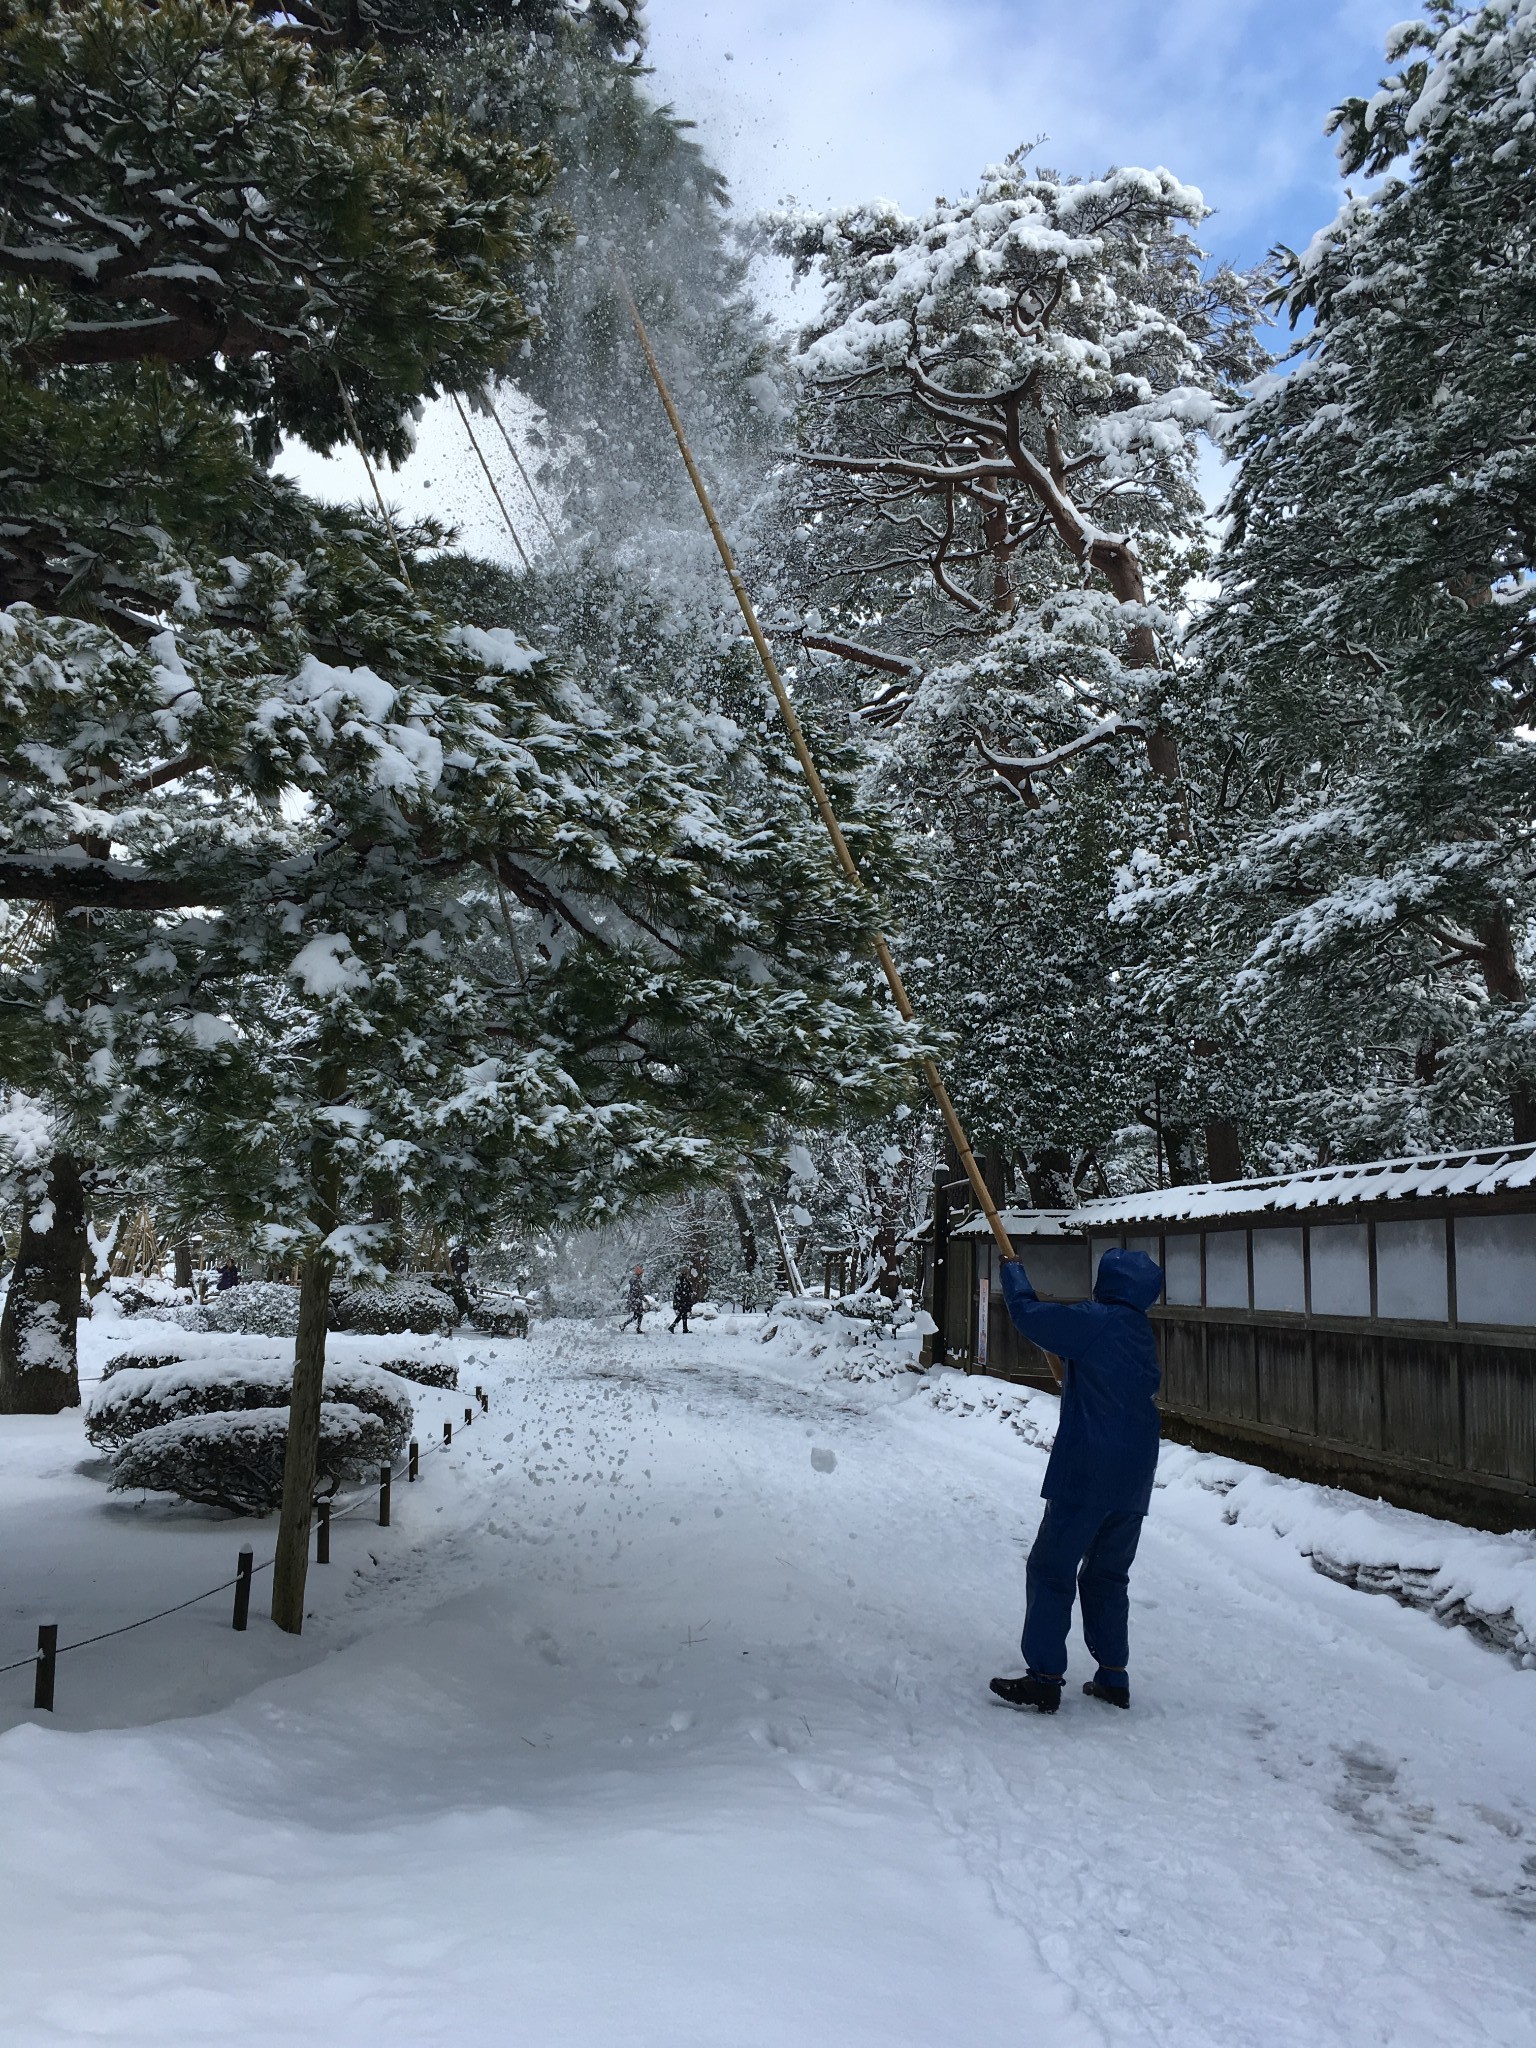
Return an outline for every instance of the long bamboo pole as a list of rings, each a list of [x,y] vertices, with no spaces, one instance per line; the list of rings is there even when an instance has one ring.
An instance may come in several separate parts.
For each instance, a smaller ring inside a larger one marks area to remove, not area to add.
[[[684,463],[820,815],[845,876],[863,892],[867,887],[849,848],[790,697],[689,444],[682,420],[666,383],[637,306],[615,258],[615,273],[652,377],[674,433]],[[926,1057],[919,1063],[976,1199],[1004,1258],[1015,1257],[1013,1246],[935,1061]],[[904,1021],[913,1021],[915,1013],[899,970],[884,935],[875,934],[874,948],[896,1008]]]

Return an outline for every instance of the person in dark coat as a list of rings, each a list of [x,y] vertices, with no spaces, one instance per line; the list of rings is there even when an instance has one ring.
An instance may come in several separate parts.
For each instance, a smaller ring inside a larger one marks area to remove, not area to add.
[[[672,1297],[674,1317],[669,1329],[669,1333],[677,1331],[680,1321],[682,1334],[688,1334],[689,1317],[699,1297],[699,1285],[694,1269],[690,1264],[684,1264],[679,1271]]]
[[[238,1267],[232,1259],[226,1259],[217,1272],[216,1291],[227,1291],[240,1285],[240,1275]]]
[[[628,1282],[626,1297],[626,1317],[620,1328],[622,1333],[632,1321],[638,1334],[643,1334],[643,1317],[649,1305],[648,1297],[645,1289],[643,1265],[637,1264],[633,1269]]]
[[[1163,1270],[1143,1252],[1111,1248],[1101,1257],[1091,1303],[1053,1304],[1039,1301],[1019,1260],[1003,1262],[1001,1285],[1012,1320],[1021,1334],[1064,1361],[1059,1425],[1042,1487],[1046,1508],[1027,1563],[1023,1678],[993,1678],[990,1690],[1010,1704],[1054,1713],[1060,1702],[1075,1589],[1081,1600],[1084,1639],[1098,1666],[1084,1692],[1128,1708],[1128,1577],[1151,1496],[1160,1440],[1160,1420],[1156,1402],[1161,1373],[1154,1333],[1146,1311],[1163,1289]]]

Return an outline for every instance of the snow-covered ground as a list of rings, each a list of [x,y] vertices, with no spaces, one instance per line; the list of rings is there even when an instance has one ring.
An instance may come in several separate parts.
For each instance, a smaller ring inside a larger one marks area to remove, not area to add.
[[[28,1670],[0,1678],[1,2025],[18,2048],[85,2041],[562,2048],[925,2048],[982,2042],[1302,2048],[1536,2043],[1536,1669],[1520,1667],[1536,1580],[1531,1538],[1482,1538],[1170,1447],[1133,1584],[1133,1712],[1069,1695],[1055,1720],[1011,1713],[986,1694],[988,1675],[1012,1668],[1051,1403],[980,1380],[835,1369],[872,1355],[725,1318],[683,1339],[550,1324],[525,1343],[460,1343],[465,1385],[486,1384],[492,1410],[394,1493],[394,1526],[340,1520],[299,1641],[266,1622],[263,1578],[247,1635],[231,1632],[227,1595],[60,1660],[57,1714],[32,1715]],[[77,1417],[0,1421],[0,1664],[27,1652],[49,1611],[69,1643],[228,1577],[243,1540],[270,1555],[272,1526],[108,1494]],[[1470,1620],[1495,1615],[1518,1654],[1313,1570],[1309,1549]],[[467,1397],[415,1390],[424,1445]]]

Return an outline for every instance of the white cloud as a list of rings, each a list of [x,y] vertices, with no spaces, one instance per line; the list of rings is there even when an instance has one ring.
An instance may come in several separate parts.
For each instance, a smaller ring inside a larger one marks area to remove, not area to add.
[[[1322,120],[1336,98],[1375,86],[1385,32],[1401,11],[1397,0],[1233,0],[1079,0],[1071,8],[1023,0],[655,0],[651,21],[654,89],[699,124],[701,138],[732,179],[741,205],[751,209],[790,196],[815,205],[886,195],[911,208],[970,184],[983,166],[1043,133],[1043,161],[1089,173],[1114,162],[1166,163],[1221,209],[1207,236],[1223,253],[1253,261],[1274,239],[1303,240],[1336,209],[1337,179]]]

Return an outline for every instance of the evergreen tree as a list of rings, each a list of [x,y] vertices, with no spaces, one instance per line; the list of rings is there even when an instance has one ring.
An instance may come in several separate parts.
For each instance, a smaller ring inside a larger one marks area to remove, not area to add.
[[[1221,572],[1223,595],[1203,636],[1208,680],[1203,746],[1231,793],[1193,848],[1164,850],[1126,878],[1125,915],[1151,919],[1169,963],[1153,999],[1197,973],[1274,1059],[1272,1090],[1293,1130],[1325,1155],[1536,1136],[1536,1066],[1529,1001],[1536,765],[1530,743],[1536,507],[1536,261],[1530,194],[1536,156],[1529,103],[1536,72],[1536,7],[1445,8],[1393,32],[1390,73],[1371,99],[1349,99],[1332,116],[1344,170],[1374,179],[1300,255],[1284,255],[1283,303],[1304,331],[1287,372],[1261,386],[1228,438],[1241,463]]]
[[[823,283],[824,304],[802,343],[793,576],[802,594],[803,684],[854,707],[877,740],[876,779],[903,804],[919,849],[919,885],[904,904],[906,950],[922,1012],[955,1032],[954,1083],[977,1136],[1015,1155],[1039,1198],[1060,1201],[1138,1125],[1156,1126],[1178,1177],[1197,1173],[1202,1124],[1216,1171],[1228,1167],[1232,1137],[1215,1032],[1186,1010],[1165,1022],[1125,999],[1135,940],[1105,920],[1115,868],[1138,847],[1181,843],[1200,799],[1179,761],[1185,686],[1179,647],[1184,585],[1205,566],[1204,511],[1195,474],[1200,434],[1221,419],[1255,360],[1247,285],[1227,270],[1209,271],[1192,234],[1208,209],[1168,173],[1126,169],[1086,182],[1033,166],[1025,151],[984,175],[975,193],[910,218],[887,204],[776,221],[777,244]]]

